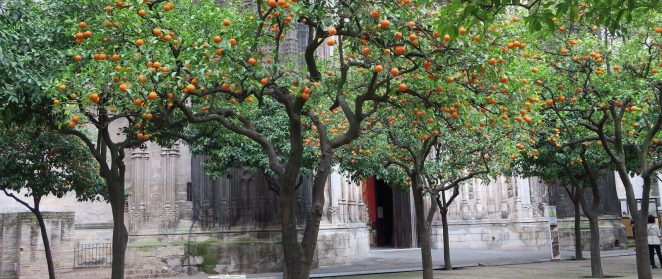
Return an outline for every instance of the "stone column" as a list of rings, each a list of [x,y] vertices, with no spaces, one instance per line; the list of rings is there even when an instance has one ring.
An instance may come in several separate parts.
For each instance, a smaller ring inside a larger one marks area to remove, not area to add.
[[[341,183],[340,182],[341,178],[339,174],[334,170],[330,175],[330,190],[331,201],[329,209],[329,213],[330,217],[332,223],[338,223],[342,222],[342,215],[344,212],[342,209],[344,205],[344,195]]]
[[[504,218],[508,218],[509,214],[510,214],[508,202],[509,194],[509,190],[510,186],[508,184],[506,180],[503,176],[499,176],[497,180],[498,181],[498,185],[501,190],[501,203],[500,207],[501,211],[501,218],[506,219]]]
[[[471,217],[469,203],[469,194],[470,192],[469,187],[465,187],[465,188],[461,190],[461,194],[462,200],[460,208],[461,216],[462,219],[465,220],[469,219]]]
[[[517,191],[517,206],[518,206],[517,210],[518,218],[530,218],[532,214],[531,210],[530,199],[530,188],[529,179],[516,176],[515,178]]]
[[[178,160],[180,156],[179,145],[175,144],[172,148],[161,148],[162,166],[163,192],[163,207],[160,213],[160,228],[171,228],[176,225],[179,217],[177,213],[178,211],[176,200],[176,196],[177,188],[176,190],[177,181],[176,168]]]
[[[149,215],[147,211],[149,204],[149,199],[147,182],[149,174],[148,164],[149,158],[149,152],[145,149],[134,149],[131,154],[132,164],[132,182],[133,190],[131,210],[130,215],[131,215],[130,226],[130,231],[137,231],[143,228],[144,223],[149,220]]]
[[[470,183],[474,186],[476,199],[475,214],[476,219],[480,220],[481,219],[485,218],[486,214],[485,200],[484,195],[485,197],[485,191],[487,190],[485,186],[481,185],[481,182],[477,179],[472,179]]]

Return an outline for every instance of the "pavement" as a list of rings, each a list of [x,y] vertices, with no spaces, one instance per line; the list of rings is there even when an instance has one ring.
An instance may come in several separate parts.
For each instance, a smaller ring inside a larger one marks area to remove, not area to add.
[[[550,256],[551,252],[545,249],[540,251],[506,251],[484,250],[451,249],[451,254],[454,270],[450,271],[443,270],[443,249],[433,249],[433,255],[435,277],[452,278],[582,278],[590,275],[590,261],[567,261],[574,259],[574,251],[561,251],[562,261],[551,261]],[[367,257],[355,261],[349,264],[321,266],[311,272],[311,278],[350,278],[354,279],[401,278],[420,278],[421,262],[419,249],[373,249]],[[633,250],[602,251],[603,265],[605,275],[626,276],[636,276]],[[247,275],[247,278],[278,279],[283,278],[280,273]],[[198,274],[193,276],[186,276],[174,277],[170,279],[198,279],[207,278],[211,275]],[[584,258],[590,258],[589,252],[584,252]],[[662,279],[662,272],[658,268],[658,273]]]

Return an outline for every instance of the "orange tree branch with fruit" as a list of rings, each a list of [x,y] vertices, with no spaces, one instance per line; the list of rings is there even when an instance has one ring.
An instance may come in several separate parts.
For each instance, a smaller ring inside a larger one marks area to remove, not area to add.
[[[536,69],[540,69],[539,73],[533,72],[532,79],[536,79],[539,94],[545,98],[544,105],[560,123],[563,133],[574,133],[555,144],[557,148],[564,148],[579,144],[586,146],[596,145],[609,160],[625,186],[629,210],[640,233],[644,230],[651,184],[662,165],[660,154],[660,129],[662,125],[662,91],[658,70],[662,65],[659,39],[662,28],[653,25],[661,17],[657,11],[644,11],[639,18],[611,33],[607,29],[587,24],[581,18],[556,20],[554,28],[545,32],[536,43],[537,53]],[[636,235],[638,273],[640,278],[650,278],[650,267],[646,261],[647,255],[645,235]],[[628,173],[635,173],[643,177],[642,210],[637,209],[632,181]]]
[[[162,130],[166,126],[181,129],[184,123],[215,123],[260,145],[268,158],[268,166],[278,184],[281,209],[286,277],[305,278],[311,268],[323,202],[323,190],[332,162],[332,151],[359,137],[361,122],[379,109],[379,104],[398,92],[391,89],[393,79],[418,70],[424,57],[446,51],[451,38],[431,31],[427,23],[434,16],[411,8],[411,3],[397,2],[387,6],[381,1],[354,2],[340,1],[332,5],[323,1],[259,1],[251,8],[227,7],[221,9],[211,2],[118,1],[104,8],[104,13],[88,18],[75,29],[75,41],[79,46],[72,55],[76,63],[60,81],[64,86],[54,92],[59,113],[71,118],[69,132],[84,135],[78,127],[82,117],[98,130],[104,131],[99,138],[108,147],[112,159],[111,170],[121,175],[124,149],[141,144],[145,140],[168,141],[171,130]],[[297,222],[294,213],[294,193],[303,164],[304,144],[307,137],[314,138],[319,156],[314,165],[313,204],[301,242],[297,238]],[[255,127],[266,107],[279,108],[275,111],[286,117],[287,146],[276,149],[273,138]],[[292,31],[307,34],[303,66],[287,38]],[[116,144],[110,136],[109,122],[122,121],[122,139]],[[343,121],[335,127],[330,127],[323,108],[327,108]],[[333,51],[332,58],[317,57],[318,51]],[[397,32],[409,32],[408,42],[401,42]],[[123,249],[118,249],[115,254],[123,254]]]
[[[494,25],[490,33],[470,34],[463,28],[457,32],[461,35],[453,41],[449,36],[445,36],[444,51],[427,52],[419,68],[415,65],[404,74],[396,75],[392,83],[386,88],[397,87],[399,94],[382,103],[383,108],[374,114],[364,127],[365,138],[360,139],[351,144],[340,153],[341,166],[358,181],[370,176],[377,176],[395,185],[405,185],[413,188],[420,235],[424,240],[429,227],[423,208],[423,194],[428,193],[432,196],[445,196],[444,191],[452,189],[458,193],[460,183],[475,177],[508,169],[517,157],[509,158],[503,155],[515,154],[525,145],[516,142],[523,141],[528,145],[533,143],[523,140],[535,131],[533,125],[536,105],[529,102],[532,98],[528,91],[531,85],[525,81],[513,81],[521,72],[505,67],[506,60],[528,55],[525,44],[516,40],[517,30],[506,28],[510,23],[502,25]],[[431,276],[431,261],[426,253],[426,249],[422,249],[424,266],[428,273],[424,272],[424,277]],[[430,156],[430,152],[436,145],[438,165]],[[444,199],[441,206],[447,209],[454,196]],[[426,48],[421,44],[411,48]],[[403,35],[396,33],[395,37],[401,39]]]

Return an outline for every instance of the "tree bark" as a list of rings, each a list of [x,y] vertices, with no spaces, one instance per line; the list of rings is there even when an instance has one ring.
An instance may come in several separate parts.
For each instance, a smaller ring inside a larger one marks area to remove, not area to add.
[[[440,212],[442,220],[443,242],[444,248],[443,246],[444,262],[444,269],[447,270],[452,270],[452,265],[450,255],[449,237],[448,222],[448,215],[447,217],[448,212],[447,208],[442,208],[444,209],[440,209]]]
[[[423,270],[423,279],[433,279],[433,272],[431,248],[430,233],[425,214],[423,194],[418,176],[417,174],[411,177],[412,183],[412,187],[416,217],[416,225],[418,237],[420,245]]]
[[[124,277],[125,254],[128,240],[128,232],[124,223],[124,208],[125,204],[124,191],[124,177],[123,172],[118,176],[114,175],[106,179],[109,192],[109,200],[111,207],[113,219],[112,261],[111,274],[111,279],[123,279]]]
[[[598,220],[597,216],[586,216],[589,220],[590,228],[590,234],[591,238],[590,240],[590,244],[591,264],[591,272],[593,278],[604,278],[601,262],[600,241],[600,234]]]
[[[575,215],[574,218],[574,223],[575,245],[575,260],[583,260],[583,253],[581,227],[581,206],[576,196],[573,200],[574,210]]]
[[[43,217],[39,207],[41,197],[34,197],[34,207],[32,211],[36,217],[39,225],[45,252],[45,256],[46,258],[49,277],[51,279],[56,279],[54,268],[54,266],[50,244],[46,227]]]
[[[295,207],[296,197],[296,181],[292,181],[289,177],[281,180],[280,190],[279,194],[281,214],[281,229],[284,258],[283,271],[284,278],[289,279],[298,279],[307,278],[310,268],[310,263],[306,261],[303,254],[303,250],[298,241],[298,233]]]
[[[646,219],[648,212],[648,200],[643,200],[641,212],[638,208],[632,184],[629,176],[624,165],[621,165],[617,170],[622,181],[626,192],[626,201],[634,226],[635,245],[637,273],[639,279],[652,279],[652,272],[649,260],[648,245],[646,227]],[[645,178],[643,183],[646,183]]]

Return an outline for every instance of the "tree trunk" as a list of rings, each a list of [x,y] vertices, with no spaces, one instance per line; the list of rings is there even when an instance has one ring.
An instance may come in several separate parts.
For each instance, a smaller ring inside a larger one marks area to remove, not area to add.
[[[582,245],[581,222],[581,206],[576,196],[574,200],[573,198],[573,203],[575,212],[574,221],[575,248],[575,260],[583,260],[583,255],[582,253],[583,249]]]
[[[649,257],[648,245],[646,229],[646,225],[641,218],[633,218],[636,213],[632,215],[635,226],[634,231],[635,242],[636,246],[635,250],[636,254],[636,262],[638,278],[641,279],[652,279],[652,272]]]
[[[46,227],[42,214],[39,207],[40,198],[34,197],[34,208],[32,211],[36,217],[39,225],[45,252],[49,277],[51,279],[56,279],[54,268],[50,244]]]
[[[292,179],[287,179],[280,183],[281,189],[279,193],[281,216],[281,229],[284,258],[283,273],[285,279],[298,279],[307,278],[307,274],[310,269],[310,265],[305,262],[303,258],[303,252],[298,240],[298,234],[295,207],[296,197],[295,187],[296,182],[289,181]]]
[[[448,211],[447,208],[443,208],[439,210],[441,215],[442,220],[443,242],[443,246],[444,252],[443,250],[444,258],[444,269],[447,270],[452,270],[452,265],[450,255],[449,237],[448,224],[448,219],[447,215]]]
[[[124,223],[124,208],[125,204],[124,191],[124,176],[122,172],[122,175],[114,176],[106,180],[109,192],[109,200],[111,207],[113,218],[113,229],[112,252],[112,264],[111,279],[123,279],[124,277],[125,254],[128,240],[128,232]]]
[[[591,270],[593,278],[603,278],[604,276],[601,263],[600,246],[600,234],[598,220],[597,216],[589,216],[590,214],[586,216],[589,220],[590,228],[590,238]]]
[[[433,279],[433,271],[431,250],[430,231],[426,220],[423,195],[419,179],[416,177],[412,177],[412,189],[413,193],[416,218],[416,225],[417,231],[421,252],[423,271],[423,279]]]
[[[626,202],[634,224],[634,233],[636,248],[635,247],[637,272],[639,279],[652,279],[652,272],[649,260],[649,256],[646,226],[648,200],[642,200],[642,211],[639,210],[630,178],[624,166],[620,166],[618,169],[619,176],[623,182],[626,193]]]

